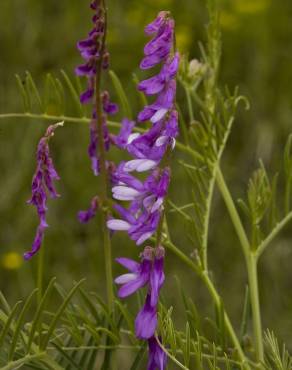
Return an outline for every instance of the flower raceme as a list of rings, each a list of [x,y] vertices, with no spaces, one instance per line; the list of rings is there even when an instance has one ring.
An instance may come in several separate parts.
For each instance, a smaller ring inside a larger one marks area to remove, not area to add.
[[[114,209],[121,218],[110,218],[107,222],[108,228],[114,231],[127,231],[128,235],[138,245],[142,244],[157,232],[161,234],[164,201],[168,190],[170,179],[170,169],[168,163],[170,151],[175,147],[175,139],[178,134],[178,114],[175,108],[176,82],[175,78],[179,64],[179,55],[174,49],[174,22],[168,12],[160,12],[155,20],[146,27],[145,31],[147,35],[153,35],[153,39],[144,46],[144,57],[140,65],[140,69],[147,70],[161,63],[161,68],[159,73],[139,83],[138,89],[146,95],[152,96],[156,94],[156,99],[152,104],[146,105],[138,115],[138,122],[150,121],[151,125],[150,129],[143,134],[132,132],[136,123],[123,119],[119,134],[112,137],[112,141],[121,149],[125,150],[132,156],[131,160],[121,162],[111,174],[113,199],[129,203],[127,208],[115,203]],[[115,281],[120,287],[118,294],[121,298],[125,298],[140,289],[147,286],[147,292],[145,302],[137,315],[135,322],[135,331],[138,338],[148,340],[149,350],[148,370],[163,370],[166,365],[166,356],[155,337],[155,333],[157,326],[157,309],[159,298],[159,294],[165,278],[163,269],[165,252],[159,241],[155,248],[147,247],[142,251],[140,264],[127,258],[117,258],[118,262],[129,270],[129,273],[119,276]],[[133,173],[142,173],[150,171],[143,181],[133,175]]]
[[[93,26],[86,39],[82,40],[77,43],[77,47],[84,61],[84,63],[76,67],[75,72],[77,76],[87,76],[87,89],[79,95],[81,104],[92,104],[92,119],[90,125],[90,141],[88,147],[88,155],[90,159],[92,171],[96,177],[100,172],[100,154],[98,151],[98,143],[100,139],[98,135],[97,119],[101,121],[103,135],[103,139],[105,150],[108,151],[110,147],[110,137],[107,125],[107,114],[112,115],[118,111],[118,106],[110,101],[110,97],[108,91],[100,91],[100,87],[96,85],[98,75],[100,80],[101,69],[106,70],[109,66],[109,54],[106,48],[105,40],[106,28],[106,11],[102,1],[93,0],[90,6],[94,13],[92,20]],[[87,213],[81,210],[78,214],[78,218],[80,222],[85,223],[94,217],[96,212],[91,204]],[[97,117],[97,110],[96,105],[99,98],[102,108],[101,117]]]
[[[25,253],[23,257],[27,260],[37,253],[41,246],[43,239],[45,230],[48,226],[46,219],[48,193],[51,198],[55,198],[59,196],[54,185],[54,181],[61,179],[55,169],[52,159],[50,156],[49,145],[49,140],[54,134],[55,129],[59,126],[63,125],[63,121],[62,122],[49,126],[44,136],[40,140],[38,145],[36,159],[37,157],[37,167],[32,182],[32,195],[30,200],[28,200],[28,204],[32,204],[36,207],[39,219],[39,223],[32,246],[31,251]]]
[[[105,14],[105,10],[100,2],[95,0],[91,2],[91,8],[95,13],[92,18],[93,28],[88,34],[87,38],[78,42],[77,47],[84,61],[84,63],[76,67],[75,72],[77,76],[86,76],[88,80],[87,88],[80,96],[80,102],[83,104],[92,104],[92,121],[90,125],[90,142],[88,148],[88,154],[91,160],[93,173],[97,176],[100,172],[98,149],[97,118],[95,102],[97,94],[100,94],[103,109],[102,122],[103,131],[106,150],[109,150],[109,136],[106,121],[106,114],[115,114],[118,110],[118,106],[110,101],[110,97],[107,91],[100,92],[96,90],[96,75],[100,73],[97,67],[99,62],[105,71],[109,66],[109,54],[106,48],[105,41],[105,29],[106,25]]]

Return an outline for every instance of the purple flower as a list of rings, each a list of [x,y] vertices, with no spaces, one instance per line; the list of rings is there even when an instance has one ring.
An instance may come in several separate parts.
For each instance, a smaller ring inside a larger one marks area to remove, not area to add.
[[[176,88],[176,84],[175,80],[171,80],[166,84],[164,88],[160,93],[156,101],[152,104],[147,106],[139,113],[138,118],[140,122],[150,120],[153,124],[163,119],[167,112],[173,107],[175,98]]]
[[[158,303],[160,290],[163,284],[165,279],[164,270],[164,261],[165,251],[163,247],[162,246],[158,246],[155,251],[155,256],[150,278],[150,296],[151,294],[150,302],[151,306],[156,306]]]
[[[49,126],[44,136],[40,139],[37,150],[37,167],[32,182],[32,195],[27,203],[35,206],[36,207],[39,219],[39,225],[37,229],[35,238],[32,245],[31,251],[24,253],[24,259],[30,259],[40,248],[43,240],[45,228],[48,227],[46,220],[47,204],[47,194],[49,194],[51,198],[55,198],[59,196],[54,185],[54,181],[61,179],[57,173],[50,155],[48,141],[53,136],[55,130],[58,126],[63,125],[63,121],[54,125]]]
[[[158,343],[155,337],[154,336],[148,339],[149,357],[147,368],[147,370],[163,370],[166,368],[167,358],[166,354],[162,349]]]
[[[139,203],[132,202],[131,206],[128,210],[118,205],[115,205],[115,209],[120,213],[123,218],[121,219],[109,219],[107,222],[107,227],[112,230],[117,231],[127,231],[131,239],[135,241],[137,245],[141,245],[154,234],[158,226],[160,218],[160,212],[158,211],[150,213],[145,210],[143,212],[137,211],[137,204],[139,207]]]
[[[138,89],[143,92],[147,95],[153,95],[161,92],[165,86],[166,83],[174,78],[177,72],[179,64],[179,54],[175,53],[174,57],[169,57],[159,73],[159,74],[148,79],[141,81],[138,85]]]
[[[136,335],[138,338],[145,339],[151,338],[154,334],[157,326],[157,307],[160,290],[164,282],[164,271],[163,273],[164,255],[165,252],[163,247],[159,246],[155,250],[150,247],[145,247],[143,252],[141,255],[141,263],[125,258],[118,258],[117,262],[128,269],[129,273],[124,274],[115,279],[115,283],[122,285],[118,293],[119,297],[124,298],[132,294],[148,284],[148,291],[144,305],[136,317],[135,324]]]
[[[141,255],[141,263],[138,263],[130,259],[124,258],[118,258],[115,260],[131,272],[120,276],[115,279],[115,283],[122,285],[118,292],[118,296],[121,298],[127,297],[146,285],[150,279],[150,274],[152,262],[152,257],[153,249],[149,247],[146,247]]]
[[[122,149],[125,149],[129,143],[137,137],[141,134],[137,133],[132,134],[132,130],[135,125],[135,121],[131,121],[126,118],[124,118],[121,124],[121,128],[119,134],[113,138],[115,145]]]
[[[154,334],[157,326],[157,311],[156,307],[151,306],[150,302],[151,298],[149,292],[146,297],[146,300],[144,305],[137,315],[135,322],[135,333],[137,337],[138,338],[143,339],[147,339],[151,338]]]
[[[84,223],[86,223],[96,216],[97,208],[98,210],[100,204],[98,196],[95,196],[91,201],[90,207],[85,211],[80,211],[78,212],[78,216],[79,222]]]
[[[103,109],[105,113],[112,115],[117,113],[118,112],[118,108],[117,104],[110,102],[110,97],[108,92],[106,91],[105,90],[102,94],[102,99]]]

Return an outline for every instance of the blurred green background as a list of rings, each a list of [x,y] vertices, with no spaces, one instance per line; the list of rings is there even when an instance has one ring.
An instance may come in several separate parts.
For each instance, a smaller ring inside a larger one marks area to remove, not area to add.
[[[235,198],[244,197],[249,175],[258,165],[258,158],[262,158],[270,173],[280,171],[282,151],[292,123],[292,2],[288,0],[221,0],[220,5],[223,48],[220,82],[232,88],[239,84],[240,90],[252,102],[250,111],[240,111],[223,159],[223,167]],[[29,69],[40,88],[48,71],[60,77],[62,67],[71,77],[75,66],[81,61],[75,46],[77,40],[85,37],[90,28],[90,13],[87,0],[0,0],[0,113],[20,111],[20,100],[14,77],[15,72],[22,75]],[[103,255],[99,240],[99,231],[96,220],[85,226],[77,223],[76,212],[87,207],[92,196],[98,192],[97,183],[91,172],[87,156],[88,132],[86,125],[67,123],[55,136],[51,143],[51,152],[61,179],[57,187],[62,197],[49,203],[48,221],[50,226],[45,237],[46,282],[53,275],[66,287],[85,276],[88,288],[104,294]],[[0,121],[0,287],[11,302],[28,294],[35,285],[36,259],[24,263],[21,257],[24,251],[30,248],[37,222],[35,210],[25,202],[30,196],[31,178],[34,170],[36,145],[48,122],[9,119]],[[135,113],[140,109],[132,77],[133,71],[139,75],[138,66],[146,39],[142,27],[162,9],[170,9],[176,19],[178,48],[183,53],[189,53],[190,58],[200,58],[198,42],[206,40],[205,27],[208,19],[205,0],[108,0],[110,28],[108,38],[108,45],[111,55],[111,67],[121,79],[134,105]],[[291,227],[288,227],[268,250],[260,264],[260,284],[264,328],[269,327],[292,348],[292,268]],[[246,278],[241,251],[221,199],[216,193],[211,221],[210,264],[216,284],[224,299],[226,308],[237,325],[241,315]],[[174,276],[178,276],[204,315],[212,310],[208,296],[200,281],[169,254],[166,261],[167,279],[164,294],[168,305],[174,305],[174,316],[178,316],[182,308],[179,301]],[[189,190],[177,165],[173,165],[174,175],[171,187],[171,199],[178,205],[182,204]],[[138,249],[123,234],[116,234],[113,240],[113,256],[137,256]],[[170,221],[173,238],[188,254],[195,248],[180,241],[182,228],[179,217],[171,216]],[[114,264],[115,276],[120,270]]]

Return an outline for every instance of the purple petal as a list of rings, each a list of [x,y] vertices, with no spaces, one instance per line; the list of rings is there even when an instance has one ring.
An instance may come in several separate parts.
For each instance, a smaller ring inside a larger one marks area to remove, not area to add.
[[[168,16],[169,12],[164,11],[160,11],[156,19],[145,27],[145,33],[148,35],[158,32],[159,29],[163,23],[166,17]]]
[[[147,339],[151,338],[154,334],[157,326],[157,315],[156,308],[153,308],[150,304],[150,295],[148,294],[146,298],[146,301],[144,305],[138,314],[135,321],[135,332],[137,337],[141,339]]]
[[[164,370],[166,367],[167,359],[167,355],[159,345],[155,337],[154,336],[149,339],[148,340],[149,354],[149,358],[147,368],[147,370]]]
[[[122,257],[118,258],[116,258],[116,261],[120,264],[126,268],[130,271],[133,272],[137,272],[139,270],[140,264],[135,261],[134,260]]]

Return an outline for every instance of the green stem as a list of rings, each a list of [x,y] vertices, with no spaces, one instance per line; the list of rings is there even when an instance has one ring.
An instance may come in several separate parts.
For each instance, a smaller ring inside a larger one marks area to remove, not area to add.
[[[238,355],[241,361],[242,361],[246,368],[248,368],[248,365],[245,365],[247,360],[239,342],[238,338],[234,330],[230,320],[225,310],[224,311],[224,320],[226,329],[233,344],[238,353]],[[216,289],[207,272],[203,272],[201,275],[201,278],[204,282],[208,290],[214,301],[217,308],[219,309],[221,305],[221,300],[219,294],[218,294]]]
[[[264,360],[263,339],[262,334],[262,328],[260,307],[259,298],[258,284],[257,267],[257,258],[255,253],[251,252],[249,256],[249,260],[247,264],[249,283],[251,303],[253,316],[253,327],[255,343],[256,360],[259,362],[263,362]]]
[[[257,259],[258,259],[270,243],[278,234],[287,224],[292,218],[292,211],[291,211],[277,224],[271,232],[261,243],[258,247],[256,251],[256,253]]]
[[[37,287],[38,289],[37,294],[37,298],[38,306],[40,303],[42,298],[43,288],[43,284],[44,266],[44,260],[45,250],[45,246],[44,242],[38,254],[37,269]]]
[[[244,229],[237,211],[230,193],[228,188],[225,182],[223,175],[219,166],[217,168],[216,178],[217,184],[221,193],[225,203],[230,215],[231,219],[240,242],[243,250],[244,255],[246,259],[248,258],[250,249],[250,245]]]
[[[221,304],[220,301],[220,297],[216,290],[216,289],[207,272],[202,272],[200,268],[187,256],[179,249],[169,240],[165,242],[166,247],[169,249],[187,265],[200,277],[206,286],[217,308],[219,309]],[[242,362],[245,369],[249,369],[249,365],[247,364],[247,360],[232,325],[230,320],[226,312],[224,312],[224,319],[226,328],[230,338],[237,352],[241,362]]]
[[[247,237],[234,203],[221,171],[218,166],[216,178],[218,186],[230,215],[234,227],[240,241],[245,258],[247,269],[250,293],[253,321],[253,327],[255,343],[256,357],[257,361],[263,361],[263,346],[262,329],[260,308],[259,301],[259,297],[257,273],[257,257],[256,253],[252,251]]]

